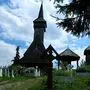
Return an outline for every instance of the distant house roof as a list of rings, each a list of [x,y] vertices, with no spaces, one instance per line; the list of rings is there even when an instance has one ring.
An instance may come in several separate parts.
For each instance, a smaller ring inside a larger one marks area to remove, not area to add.
[[[72,57],[73,59],[76,58],[74,59],[79,59],[80,58],[79,55],[78,55],[68,48],[67,49],[58,55],[61,57],[65,57],[63,58]],[[73,61],[73,60],[72,59],[72,61]]]
[[[84,50],[90,50],[90,46],[89,46]]]
[[[84,55],[88,54],[89,53],[90,55],[90,46],[88,46],[84,51]]]

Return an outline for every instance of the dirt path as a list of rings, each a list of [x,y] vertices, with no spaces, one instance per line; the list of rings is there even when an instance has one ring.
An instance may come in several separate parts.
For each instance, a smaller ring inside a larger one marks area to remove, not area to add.
[[[29,80],[15,82],[9,83],[7,82],[9,81],[2,82],[2,84],[0,84],[0,90],[31,90],[29,88],[35,87],[36,84],[37,86],[38,82],[39,84],[41,80],[39,79],[27,79]]]

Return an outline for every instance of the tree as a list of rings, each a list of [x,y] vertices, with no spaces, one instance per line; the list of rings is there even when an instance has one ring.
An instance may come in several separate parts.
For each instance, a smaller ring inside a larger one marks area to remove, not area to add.
[[[56,3],[56,9],[58,9],[57,13],[59,13],[57,14],[63,13],[64,16],[65,14],[65,18],[63,19],[61,19],[57,17],[55,17],[57,20],[57,24],[59,27],[63,27],[64,30],[68,32],[70,32],[74,35],[80,37],[78,36],[83,36],[90,35],[90,29],[89,28],[90,24],[89,26],[90,21],[89,23],[90,15],[90,1],[88,0],[73,0],[68,4],[62,5],[61,2],[62,4],[64,0],[54,0],[54,3]]]

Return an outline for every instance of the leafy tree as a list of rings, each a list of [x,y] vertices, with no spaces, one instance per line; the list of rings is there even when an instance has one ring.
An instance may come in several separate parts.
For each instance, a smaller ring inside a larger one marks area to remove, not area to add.
[[[65,15],[65,18],[63,19],[61,19],[57,17],[55,17],[57,20],[57,24],[60,28],[60,26],[63,27],[64,30],[68,32],[70,32],[74,35],[79,36],[77,37],[82,36],[90,35],[89,23],[90,23],[89,21],[90,17],[90,12],[89,14],[90,10],[90,1],[88,0],[73,0],[68,4],[66,4],[62,5],[62,4],[64,0],[54,0],[54,4],[55,2],[56,4],[57,13],[60,14],[61,13]]]

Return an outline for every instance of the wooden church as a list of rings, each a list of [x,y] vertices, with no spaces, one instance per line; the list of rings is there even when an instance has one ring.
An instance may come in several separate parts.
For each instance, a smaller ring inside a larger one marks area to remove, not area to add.
[[[44,41],[44,33],[46,32],[47,24],[47,23],[44,18],[43,11],[43,5],[42,3],[39,11],[38,18],[37,18],[33,21],[34,33],[34,38],[31,44],[24,54],[22,58],[20,58],[19,53],[19,47],[17,47],[16,51],[16,55],[13,61],[14,62],[13,65],[21,65],[27,67],[34,67],[38,66],[40,68],[47,67],[48,61],[51,61],[55,59],[59,61],[61,60],[63,63],[63,61],[67,61],[69,65],[70,63],[71,65],[71,61],[77,61],[77,67],[78,65],[78,61],[80,57],[69,49],[67,49],[62,53],[59,55],[56,51],[51,45],[46,49],[45,50]],[[53,56],[53,52],[54,52],[56,56]],[[59,68],[59,63],[58,66]]]
[[[41,67],[39,68],[45,67],[46,63],[47,65],[47,60],[46,59],[42,57],[43,52],[45,51],[44,40],[44,34],[46,30],[47,26],[47,24],[44,18],[43,11],[43,4],[41,4],[40,10],[38,15],[38,19],[37,17],[33,22],[34,32],[34,37],[33,41],[29,47],[24,54],[24,55],[20,60],[19,55],[19,47],[17,47],[16,52],[17,50],[16,56],[13,61],[14,63],[12,64],[17,65],[19,65],[17,64],[22,65],[28,67],[36,66]]]

